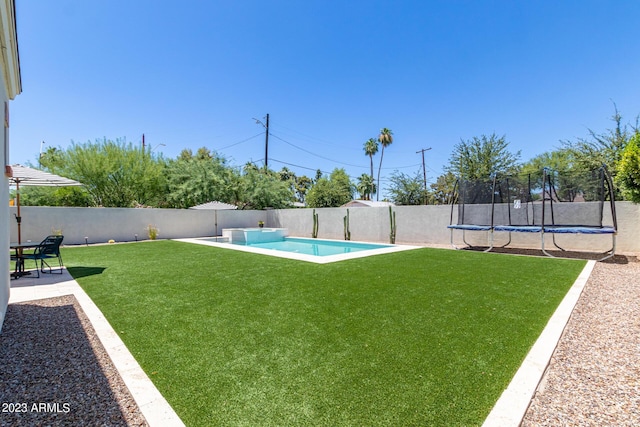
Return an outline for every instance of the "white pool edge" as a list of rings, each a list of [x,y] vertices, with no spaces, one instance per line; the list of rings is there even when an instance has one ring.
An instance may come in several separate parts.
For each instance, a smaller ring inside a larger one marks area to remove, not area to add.
[[[215,242],[203,240],[205,238],[187,238],[183,239],[172,239],[181,242],[191,243],[228,249],[277,257],[320,264],[324,264],[353,259],[398,252],[420,248],[419,246],[401,245],[388,245],[387,247],[327,256],[318,256],[267,249],[228,243]],[[316,239],[318,242],[325,241],[335,242],[337,240],[321,239]],[[370,242],[348,241],[354,243],[372,244]]]

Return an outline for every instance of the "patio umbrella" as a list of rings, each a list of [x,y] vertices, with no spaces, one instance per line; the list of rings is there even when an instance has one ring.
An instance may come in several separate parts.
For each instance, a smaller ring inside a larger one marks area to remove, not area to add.
[[[18,228],[18,243],[21,243],[21,225],[20,202],[20,186],[82,186],[80,182],[50,173],[24,166],[17,164],[11,166],[12,170],[12,175],[9,179],[11,183],[16,185],[16,202],[17,212],[16,217]]]

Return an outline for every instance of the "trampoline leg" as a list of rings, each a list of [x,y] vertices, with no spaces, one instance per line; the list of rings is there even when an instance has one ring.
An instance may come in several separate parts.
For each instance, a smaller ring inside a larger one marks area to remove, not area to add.
[[[493,234],[493,229],[489,230],[489,235],[488,237],[489,245],[488,249],[484,250],[484,252],[488,252],[492,250],[493,248],[494,243]]]
[[[555,234],[553,234],[553,242],[554,246],[556,246],[559,250],[564,251],[565,251],[564,249],[557,244],[555,238]]]
[[[492,250],[493,246],[493,230],[489,230],[488,242],[489,248],[483,251],[484,252],[488,252]],[[463,240],[467,247],[471,248],[475,247],[473,245],[469,244],[466,240],[465,232],[463,229]]]
[[[615,255],[616,245],[616,235],[612,233],[612,247],[610,251],[605,252],[605,256],[597,260],[598,262],[606,260],[613,257]],[[542,252],[546,255],[550,257],[554,257],[555,258],[556,257],[545,250],[544,236],[545,232],[541,232],[541,244]],[[555,245],[555,234],[554,236],[554,245],[563,251],[565,250],[559,247],[560,246]]]
[[[545,238],[544,240],[545,233],[543,232],[541,232],[541,248],[543,253],[547,256],[555,258],[555,256],[546,251],[545,246]]]
[[[599,259],[598,261],[603,261],[613,257],[615,255],[616,245],[616,234],[612,234],[612,249],[608,251],[605,254],[607,255],[604,257]]]
[[[463,242],[468,246],[466,247],[471,247],[473,246],[469,244],[466,240],[466,232],[464,229],[462,234]]]
[[[450,244],[454,250],[461,250],[462,248],[455,245],[454,240],[454,231],[452,228],[450,231]],[[493,230],[489,230],[489,245],[488,249],[484,250],[484,252],[488,252],[492,250],[493,248]],[[462,239],[465,244],[467,248],[471,248],[475,247],[467,242],[466,239],[466,231],[462,229]]]
[[[461,248],[455,245],[454,242],[454,231],[452,228],[450,231],[450,243],[453,249],[454,248],[456,250],[460,250]]]
[[[499,247],[503,248],[508,247],[506,246],[510,245],[511,241],[511,231],[509,231],[508,234],[508,242],[505,244]]]

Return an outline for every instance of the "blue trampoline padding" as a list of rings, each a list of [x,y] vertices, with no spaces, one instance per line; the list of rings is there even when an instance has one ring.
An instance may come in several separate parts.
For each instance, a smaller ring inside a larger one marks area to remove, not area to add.
[[[466,230],[479,231],[484,231],[491,230],[491,226],[480,225],[460,224],[455,224],[453,225],[448,225],[447,228],[454,229]]]
[[[502,225],[499,226],[495,226],[494,229],[496,231],[520,232],[538,233],[542,231],[542,226],[528,226]]]
[[[596,227],[574,226],[544,226],[544,232],[549,233],[559,233],[590,234],[614,234],[618,231],[612,227]]]

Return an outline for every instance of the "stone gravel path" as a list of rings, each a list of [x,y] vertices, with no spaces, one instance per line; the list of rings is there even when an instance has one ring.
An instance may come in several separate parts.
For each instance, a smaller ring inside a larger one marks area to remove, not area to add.
[[[50,425],[81,426],[147,426],[146,421],[110,359],[74,295],[60,297],[37,300],[9,305],[0,339],[0,426],[46,426]]]
[[[634,258],[617,256],[615,262],[597,263],[574,310],[548,368],[522,424],[526,427],[543,426],[640,426],[640,263]]]

